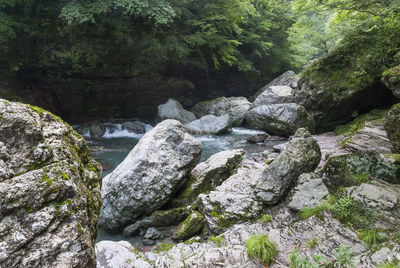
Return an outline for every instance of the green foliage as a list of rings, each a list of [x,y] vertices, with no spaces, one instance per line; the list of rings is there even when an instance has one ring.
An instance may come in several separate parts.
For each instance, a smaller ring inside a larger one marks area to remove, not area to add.
[[[308,248],[311,249],[312,249],[316,246],[317,246],[319,241],[318,240],[317,238],[312,238],[314,239],[311,239],[306,243]]]
[[[387,237],[384,235],[380,234],[379,230],[375,229],[371,229],[367,230],[361,230],[359,233],[359,237],[371,248],[376,245],[384,241]]]
[[[267,235],[257,234],[259,235],[254,235],[250,236],[246,243],[247,253],[249,257],[256,257],[263,265],[267,265],[268,264],[275,259],[276,256],[278,252],[276,245]]]
[[[218,236],[211,236],[209,239],[209,240],[214,242],[218,247],[225,246],[225,237],[222,235]]]
[[[157,248],[155,252],[157,253],[166,252],[170,250],[174,245],[175,244],[164,243],[160,243],[157,247]]]
[[[272,221],[272,216],[268,214],[265,214],[261,215],[261,216],[259,220],[262,224],[268,223],[268,222]]]

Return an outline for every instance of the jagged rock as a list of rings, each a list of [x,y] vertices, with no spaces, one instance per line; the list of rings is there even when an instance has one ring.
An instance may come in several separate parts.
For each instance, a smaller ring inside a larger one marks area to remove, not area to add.
[[[200,210],[204,215],[209,229],[216,233],[220,233],[226,230],[226,228],[239,221],[243,221],[249,218],[254,218],[262,211],[263,205],[256,197],[254,193],[254,188],[259,183],[262,171],[265,169],[265,165],[251,160],[244,160],[242,164],[238,167],[237,172],[230,177],[214,190],[207,194],[203,194],[199,195],[199,203]]]
[[[312,133],[315,127],[315,123],[313,117],[301,106],[294,103],[286,103],[284,104],[278,104],[262,105],[254,108],[249,111],[246,115],[246,120],[249,126],[258,128],[263,130],[271,134],[278,135],[293,135],[297,129],[303,127],[308,128]]]
[[[156,244],[156,240],[161,238],[164,236],[154,227],[149,227],[143,237],[143,244],[147,246],[150,246]]]
[[[128,121],[130,122],[125,122],[122,124],[122,128],[123,130],[127,130],[130,132],[136,133],[139,134],[144,134],[146,131],[146,125],[143,123],[139,121]]]
[[[252,107],[256,107],[262,105],[274,104],[289,103],[293,103],[294,99],[292,93],[292,88],[288,86],[271,86],[267,88],[260,94],[258,96],[252,104]]]
[[[380,153],[390,153],[395,150],[394,146],[391,143],[383,126],[383,121],[376,121],[374,122],[366,122],[364,127],[356,132],[355,134],[343,141],[343,147],[347,148],[354,151],[374,151]]]
[[[196,211],[190,214],[183,222],[179,224],[173,235],[173,238],[177,240],[185,240],[197,234],[202,230],[204,223],[204,218],[202,214]]]
[[[399,183],[400,174],[400,170],[399,166],[388,159],[375,152],[356,152],[356,153],[334,156],[329,157],[320,172],[323,179],[326,185],[331,188],[344,187],[352,186],[364,178],[368,179],[369,177],[373,177],[381,179],[390,183]]]
[[[400,245],[390,242],[380,246],[378,250],[374,248],[367,252],[363,253],[356,257],[354,263],[355,267],[395,267],[396,263],[400,263]],[[388,266],[384,266],[385,263]]]
[[[232,97],[228,98],[224,97],[220,97],[218,98],[198,103],[191,109],[194,114],[198,117],[200,117],[211,114],[216,116],[229,115],[231,121],[231,125],[238,126],[242,125],[244,118],[245,113],[250,109],[250,102],[244,97]]]
[[[317,142],[314,140],[309,131],[302,128],[297,130],[291,141],[287,145],[285,150],[265,169],[262,175],[262,179],[255,189],[256,194],[265,204],[274,204],[281,200],[290,189],[297,181],[297,180],[301,173],[313,172],[319,163],[321,158],[320,148]]]
[[[340,146],[340,144],[344,138],[343,136],[337,136],[335,133],[331,132],[312,136],[314,137],[314,138],[318,143],[320,147],[321,151],[321,160],[317,168],[318,171],[322,168],[329,156],[334,156],[339,155],[348,154],[348,151]]]
[[[288,203],[288,207],[293,210],[299,211],[305,208],[311,208],[319,205],[323,203],[327,199],[329,192],[327,188],[324,184],[322,178],[318,177],[315,173],[305,173],[300,176],[297,184],[289,194]]]
[[[396,98],[400,98],[400,65],[386,71],[383,73],[383,77],[382,79],[385,85],[391,90],[393,94]]]
[[[398,199],[400,196],[400,185],[389,184],[383,181],[374,180],[370,184],[364,183],[358,186],[350,187],[347,190],[349,196],[357,200],[374,209],[393,210],[398,205]]]
[[[248,142],[253,143],[258,143],[263,142],[269,137],[271,136],[266,133],[262,133],[260,134],[256,134],[248,138],[247,139]]]
[[[162,104],[158,106],[158,111],[157,115],[162,119],[174,119],[179,121],[183,123],[188,123],[192,121],[196,120],[196,117],[192,112],[185,110],[179,102],[173,99],[169,99],[165,104]]]
[[[102,191],[103,205],[100,216],[99,225],[108,230],[114,230],[119,229],[145,215],[157,210],[168,202],[182,180],[198,162],[202,151],[202,147],[200,141],[186,133],[181,123],[175,120],[165,120],[144,135],[143,137],[120,165],[110,174],[103,179],[103,187]]]
[[[96,121],[92,123],[91,123],[89,127],[89,131],[91,139],[92,138],[101,138],[104,134],[106,130],[105,128],[100,121]]]
[[[385,121],[384,127],[391,142],[396,146],[399,151],[400,149],[400,103],[395,105],[394,105],[387,114]]]
[[[111,241],[101,241],[96,244],[97,268],[127,268],[132,267],[145,268],[149,268],[153,267],[150,262],[146,260],[142,254],[127,241],[121,241],[117,242]]]
[[[212,134],[215,135],[223,134],[228,132],[231,125],[229,115],[223,115],[218,117],[213,115],[206,115],[196,120],[184,125],[185,129],[189,132],[193,134],[202,135]]]
[[[95,254],[94,243],[97,232],[97,220],[101,203],[100,193],[101,171],[101,166],[89,156],[89,151],[84,139],[58,117],[38,107],[12,102],[0,99],[0,226],[0,267],[95,267]]]
[[[285,86],[293,88],[296,88],[298,84],[299,77],[292,71],[287,71],[280,76],[276,78],[258,91],[251,97],[250,96],[250,101],[253,101],[268,88],[274,86]]]
[[[218,186],[231,175],[233,171],[241,162],[244,151],[242,150],[233,150],[229,151],[223,151],[213,155],[204,162],[198,164],[191,172],[191,179],[186,183],[184,191],[179,195],[175,202],[173,202],[173,206],[189,204],[195,200],[199,194],[210,190]]]

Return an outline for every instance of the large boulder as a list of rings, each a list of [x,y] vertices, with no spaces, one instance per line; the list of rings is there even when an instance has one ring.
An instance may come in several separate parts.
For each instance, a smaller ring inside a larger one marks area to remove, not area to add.
[[[384,127],[391,142],[396,146],[399,151],[400,149],[400,103],[394,105],[387,114],[385,121]]]
[[[285,149],[263,172],[262,179],[255,189],[256,194],[265,204],[274,204],[281,200],[296,182],[301,174],[314,171],[320,162],[321,156],[320,148],[318,144],[307,130],[302,128],[297,130],[291,141],[288,144]]]
[[[189,132],[193,134],[202,135],[206,135],[210,134],[215,135],[223,134],[228,132],[231,125],[229,115],[216,116],[212,115],[206,115],[198,119],[193,121],[189,123],[184,125],[185,129]]]
[[[108,230],[117,230],[123,227],[127,224],[162,207],[172,196],[181,182],[189,173],[198,162],[202,151],[202,147],[200,142],[185,131],[181,123],[175,120],[165,120],[144,135],[143,137],[120,165],[110,174],[103,179],[103,187],[102,191],[103,205],[100,216],[99,225]]]
[[[100,191],[101,175],[101,166],[89,156],[89,151],[84,139],[58,117],[40,108],[19,103],[15,103],[0,99],[0,243],[0,267],[96,267],[94,243],[97,235],[97,221],[101,203]]]
[[[266,91],[269,88],[275,86],[283,86],[292,88],[296,88],[298,84],[299,77],[292,71],[288,71],[279,76],[256,92],[251,98],[250,96],[250,101],[255,101],[259,95]]]
[[[385,71],[383,74],[382,80],[387,87],[391,90],[393,94],[396,98],[400,98],[400,65],[397,66],[391,69]]]
[[[187,123],[197,119],[196,118],[196,117],[192,112],[185,110],[179,102],[173,99],[169,99],[166,103],[159,105],[158,108],[157,116],[161,118],[162,119],[175,119],[183,123]]]
[[[249,126],[258,128],[263,130],[271,134],[278,135],[293,135],[297,129],[303,127],[308,128],[312,133],[315,127],[315,123],[313,117],[301,106],[294,103],[286,103],[284,104],[278,104],[262,105],[254,108],[249,111],[246,115],[246,120]]]
[[[267,88],[255,99],[256,100],[252,103],[252,107],[256,107],[256,106],[272,104],[287,103],[293,103],[294,99],[292,93],[292,88],[287,86],[271,86]]]
[[[217,116],[220,116],[228,114],[230,118],[232,126],[238,126],[242,125],[244,118],[245,113],[250,109],[250,102],[244,97],[232,97],[228,98],[224,97],[220,97],[218,98],[198,103],[191,109],[194,114],[198,117],[201,117],[210,114]]]

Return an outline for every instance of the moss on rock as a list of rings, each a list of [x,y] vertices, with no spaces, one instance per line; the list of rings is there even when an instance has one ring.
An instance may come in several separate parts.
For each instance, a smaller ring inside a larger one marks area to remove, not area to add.
[[[177,240],[184,240],[189,238],[199,233],[203,227],[204,223],[204,216],[200,213],[196,211],[192,213],[183,221],[183,222],[179,224],[173,235],[173,238]]]

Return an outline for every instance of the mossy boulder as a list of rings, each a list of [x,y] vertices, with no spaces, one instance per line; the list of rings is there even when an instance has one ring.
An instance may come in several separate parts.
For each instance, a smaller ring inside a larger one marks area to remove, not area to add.
[[[391,108],[387,114],[385,121],[384,127],[386,131],[389,138],[392,142],[397,148],[399,151],[400,149],[400,103],[398,103]]]
[[[178,226],[173,235],[173,238],[177,240],[185,240],[199,233],[202,229],[204,225],[204,216],[200,213],[196,211],[194,211],[181,223]]]
[[[400,98],[400,65],[396,66],[383,72],[382,76],[382,80],[386,86],[392,90],[393,94],[396,98]]]

